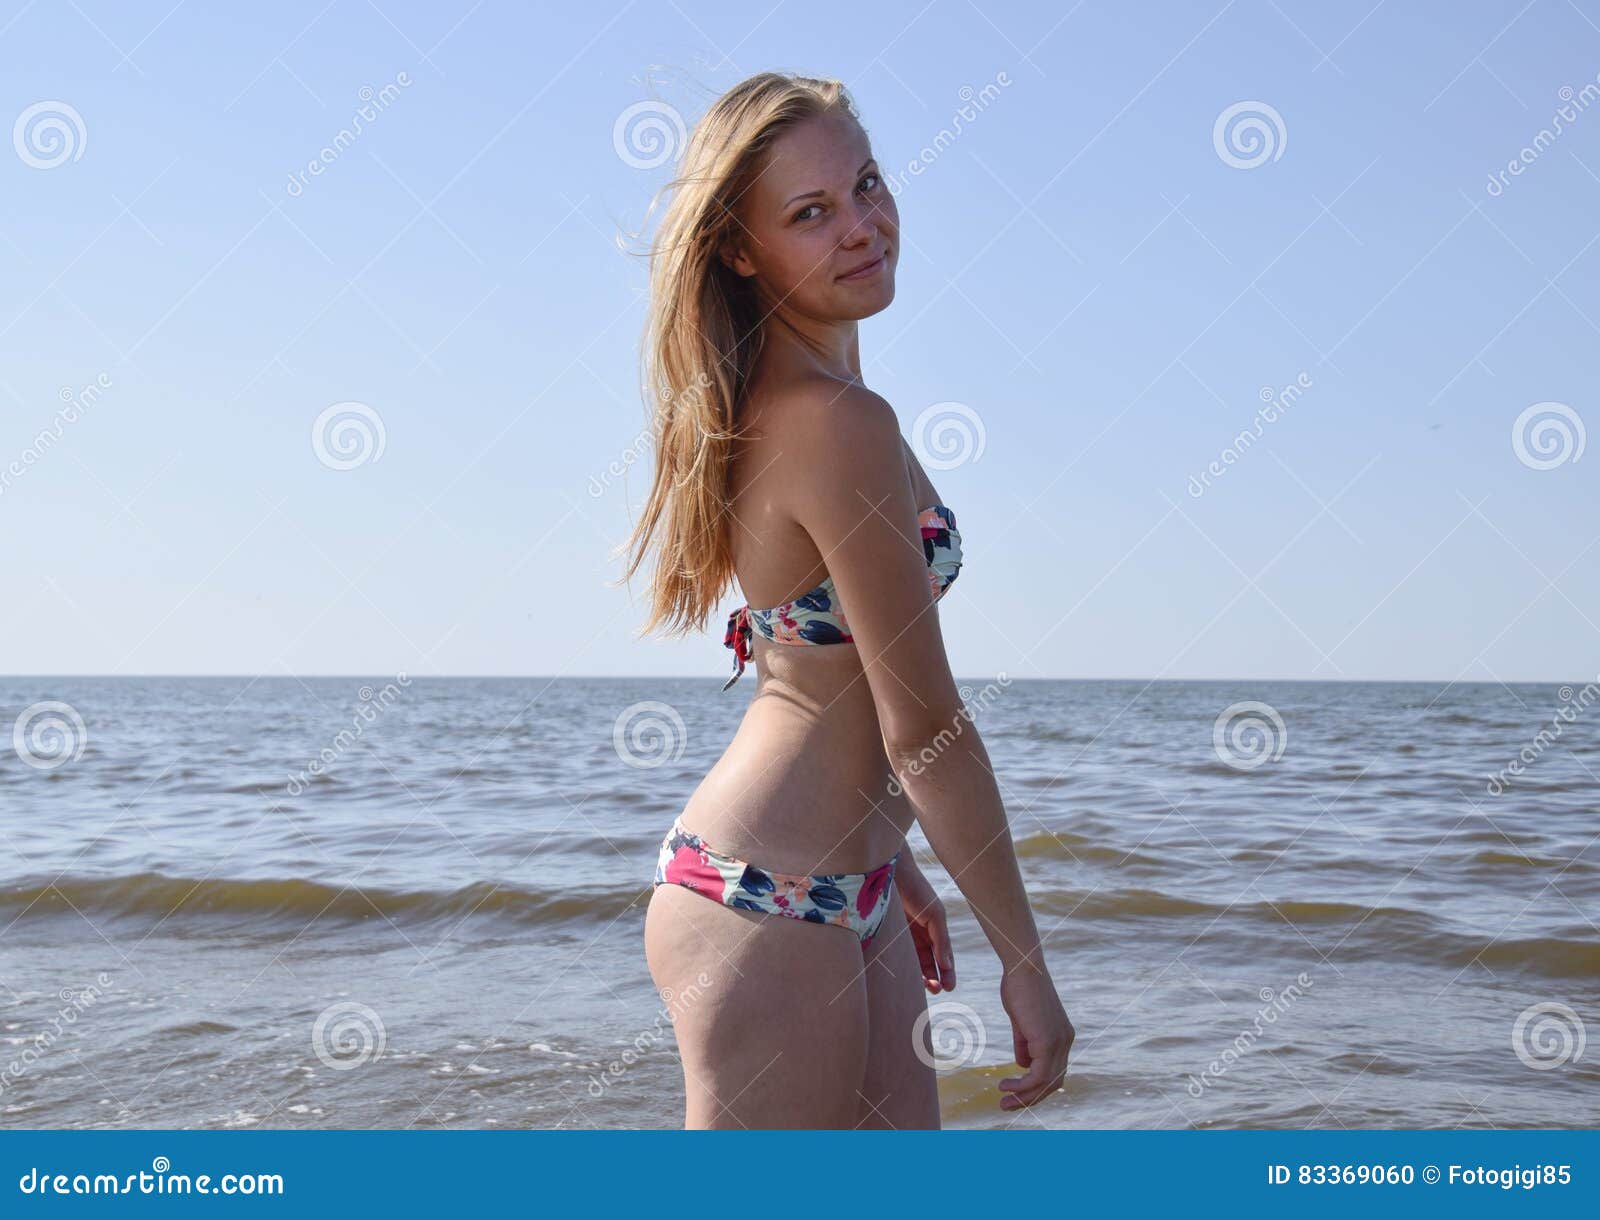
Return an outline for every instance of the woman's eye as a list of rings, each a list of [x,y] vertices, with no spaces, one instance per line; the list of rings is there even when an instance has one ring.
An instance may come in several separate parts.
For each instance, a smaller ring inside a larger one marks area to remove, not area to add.
[[[791,219],[795,222],[800,222],[809,219],[807,213],[820,206],[813,204],[799,210]],[[872,186],[865,188],[869,191],[875,189],[882,180],[877,173],[866,174],[861,180],[861,184],[871,182]]]

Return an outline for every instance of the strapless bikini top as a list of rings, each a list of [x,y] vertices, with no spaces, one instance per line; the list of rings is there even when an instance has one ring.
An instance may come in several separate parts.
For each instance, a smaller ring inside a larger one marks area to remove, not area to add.
[[[747,605],[730,613],[724,644],[734,652],[733,672],[722,688],[725,692],[742,674],[752,655],[752,634],[757,630],[769,642],[798,645],[850,643],[854,641],[830,575],[813,589],[791,601],[770,609],[756,610]],[[953,512],[943,505],[934,505],[919,512],[919,524],[932,593],[936,600],[942,597],[959,573],[962,563],[961,541]]]

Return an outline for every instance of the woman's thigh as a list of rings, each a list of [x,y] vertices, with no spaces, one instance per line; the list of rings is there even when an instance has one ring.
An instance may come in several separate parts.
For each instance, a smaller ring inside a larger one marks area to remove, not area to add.
[[[656,885],[647,909],[644,946],[651,975],[672,1018],[685,1076],[686,1101],[685,1126],[691,1128],[850,1128],[855,1126],[868,1051],[867,990],[859,941],[848,929],[730,908],[676,884]]]
[[[927,1000],[920,965],[898,893],[893,894],[882,925],[868,950],[864,968],[869,1024],[868,1058],[858,1113],[858,1125],[865,1128],[936,1129],[940,1126],[939,1101],[930,1032],[926,1020],[918,1027],[918,1018],[927,1011]]]

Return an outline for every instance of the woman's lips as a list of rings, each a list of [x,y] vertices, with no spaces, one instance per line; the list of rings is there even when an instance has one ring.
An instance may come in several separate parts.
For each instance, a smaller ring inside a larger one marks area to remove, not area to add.
[[[886,252],[867,267],[838,277],[841,282],[851,282],[872,277],[882,271],[886,263]]]

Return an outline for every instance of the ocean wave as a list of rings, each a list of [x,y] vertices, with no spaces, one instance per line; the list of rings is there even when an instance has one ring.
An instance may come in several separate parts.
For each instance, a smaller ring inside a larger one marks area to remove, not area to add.
[[[1336,964],[1345,960],[1413,960],[1464,970],[1472,968],[1524,970],[1546,977],[1600,979],[1600,941],[1574,930],[1572,936],[1544,935],[1515,939],[1483,936],[1455,929],[1428,912],[1400,906],[1377,906],[1334,900],[1290,900],[1214,903],[1186,898],[1156,890],[1099,888],[1092,890],[1030,890],[1031,901],[1041,916],[1070,920],[1080,926],[1088,921],[1127,922],[1183,918],[1194,921],[1182,934],[1226,943],[1230,938],[1274,936],[1309,938],[1306,947]],[[1315,932],[1333,933],[1344,927],[1343,934],[1319,941]]]
[[[5,925],[17,920],[82,914],[118,918],[161,920],[198,917],[282,920],[298,927],[313,920],[356,922],[378,919],[415,921],[456,920],[472,917],[501,917],[528,924],[549,924],[584,918],[611,919],[646,895],[644,886],[574,889],[546,893],[484,881],[449,890],[402,890],[295,879],[197,879],[145,872],[113,877],[82,876],[8,887],[0,893],[0,919]]]
[[[1103,837],[1093,837],[1067,832],[1040,832],[1014,839],[1014,849],[1019,861],[1029,859],[1105,864],[1120,868],[1139,867],[1155,870],[1162,866],[1158,861],[1137,851],[1107,845]]]

